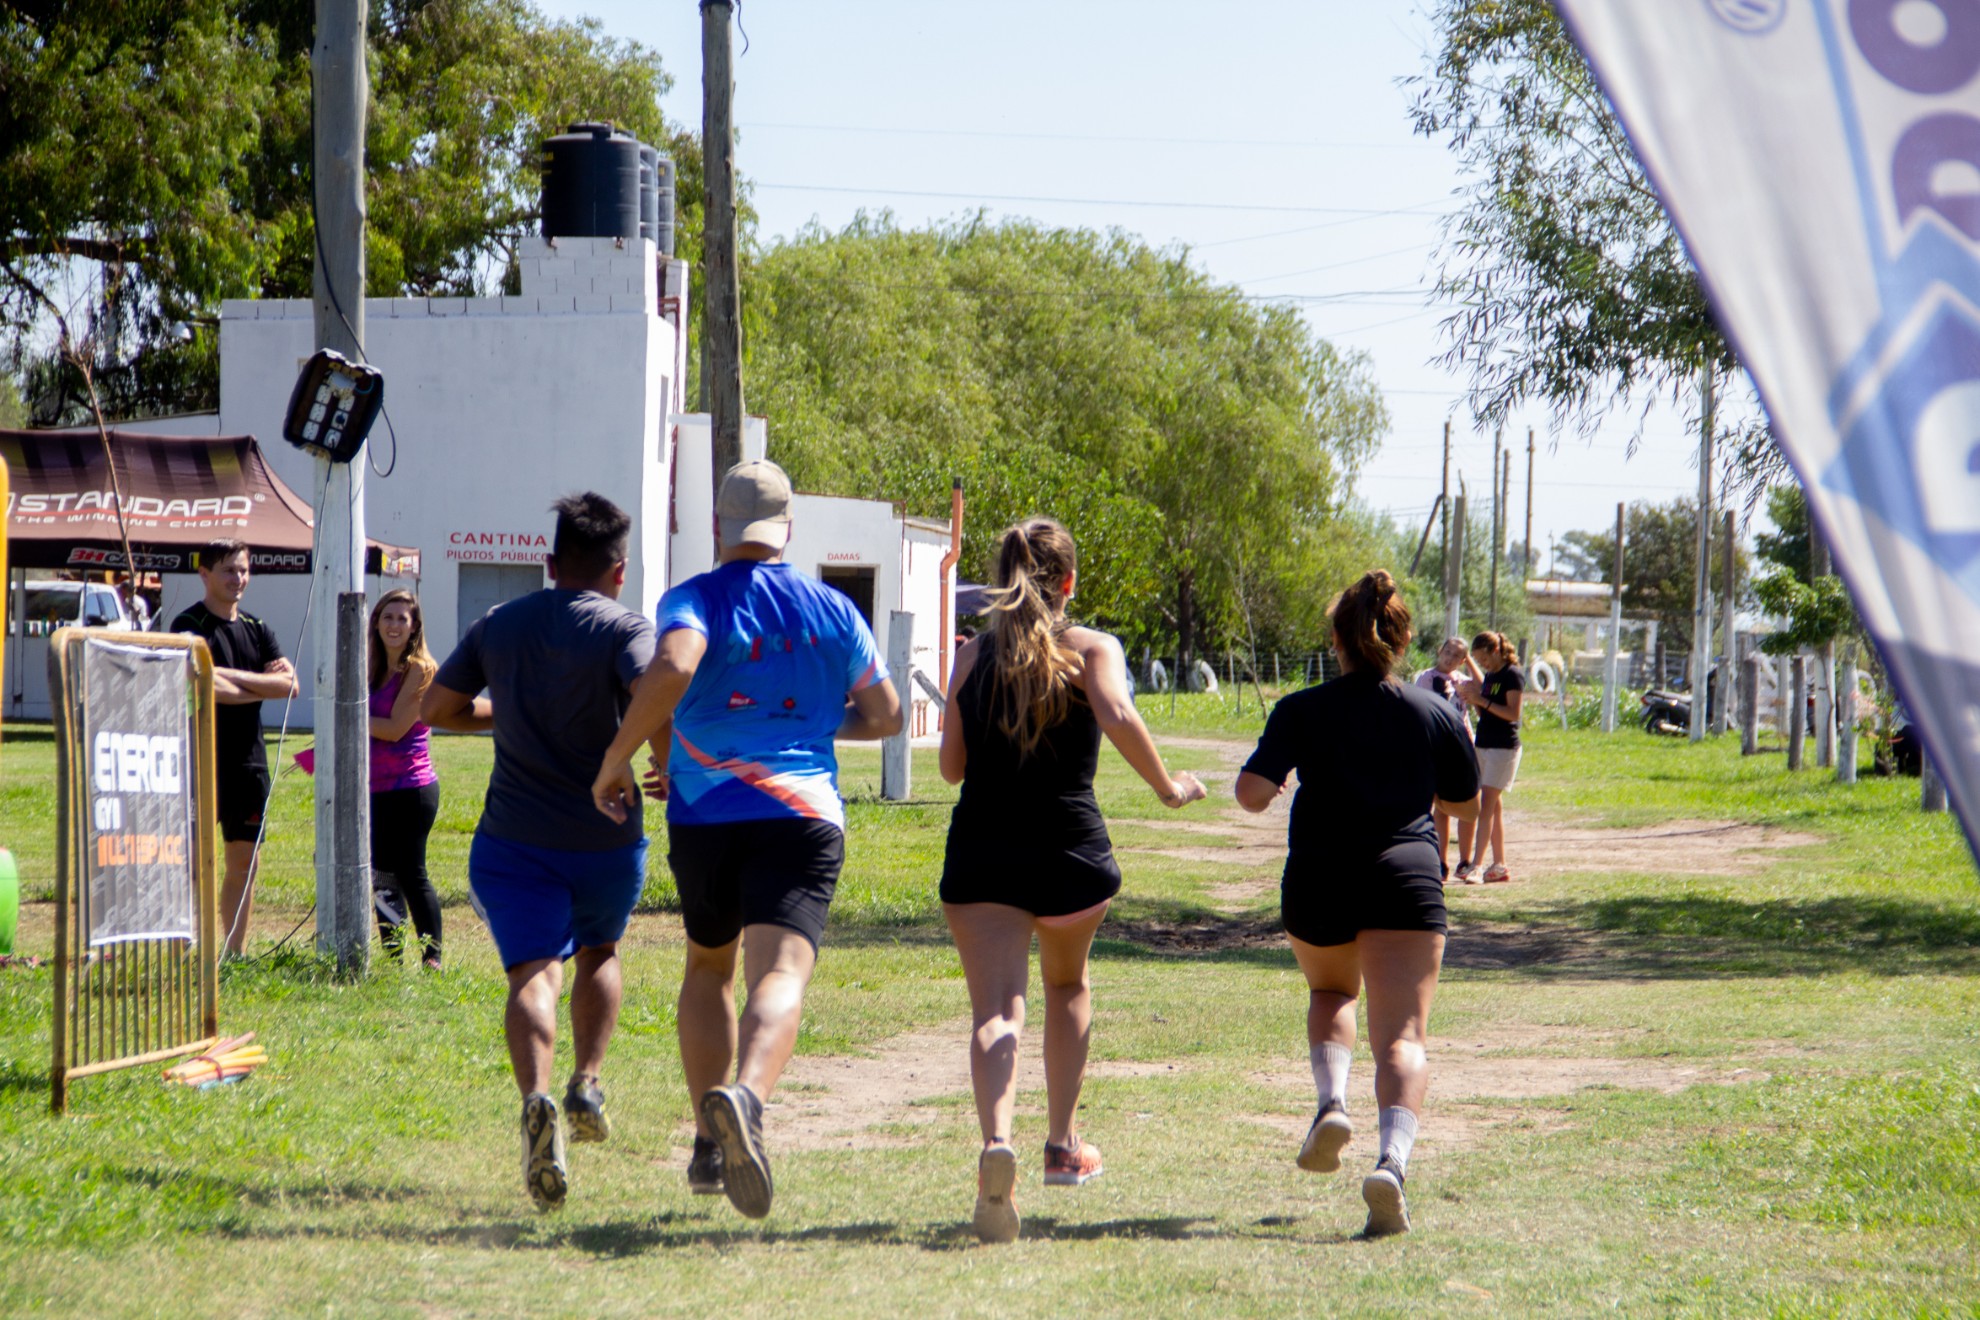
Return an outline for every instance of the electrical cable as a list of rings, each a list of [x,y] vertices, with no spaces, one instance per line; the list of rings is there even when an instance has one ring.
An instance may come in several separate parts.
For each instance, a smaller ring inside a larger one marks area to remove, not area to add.
[[[970,201],[995,201],[1159,208],[1354,216],[1364,218],[1404,215],[1440,216],[1442,211],[1427,211],[1416,208],[1392,208],[1386,209],[1124,199],[1109,199],[951,192],[886,188],[776,183],[756,180],[754,186],[765,190],[887,195]]]

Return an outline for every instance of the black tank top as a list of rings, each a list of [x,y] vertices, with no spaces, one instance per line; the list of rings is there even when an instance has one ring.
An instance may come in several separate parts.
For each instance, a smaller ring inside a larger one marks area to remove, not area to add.
[[[1085,692],[1073,686],[1065,719],[1046,729],[1028,756],[999,725],[1010,698],[994,664],[994,637],[984,637],[973,668],[953,696],[953,713],[961,719],[968,757],[960,797],[952,819],[949,853],[952,868],[974,853],[1008,873],[1014,854],[1055,869],[1069,868],[1118,881],[1119,873],[1092,787],[1102,734]]]

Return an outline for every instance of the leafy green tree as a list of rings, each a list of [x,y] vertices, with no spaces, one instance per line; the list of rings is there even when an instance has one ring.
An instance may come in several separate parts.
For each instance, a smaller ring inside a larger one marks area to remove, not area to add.
[[[1813,573],[1811,524],[1805,495],[1798,486],[1782,485],[1768,491],[1768,511],[1777,531],[1756,536],[1756,552],[1772,569],[1753,584],[1761,607],[1780,618],[1783,624],[1762,641],[1762,650],[1771,655],[1791,655],[1805,648],[1816,650],[1841,639],[1867,642],[1867,634],[1838,575]]]
[[[759,255],[748,296],[759,319],[746,344],[750,403],[773,418],[773,449],[801,486],[894,501],[929,514],[945,509],[951,477],[963,478],[969,499],[963,572],[985,574],[1001,528],[1035,511],[1060,516],[1081,541],[1081,612],[1139,639],[1175,635],[1185,657],[1206,643],[1262,630],[1261,642],[1315,636],[1342,552],[1331,526],[1355,466],[1372,448],[1387,419],[1365,363],[1313,338],[1293,313],[1256,305],[1131,236],[970,221],[923,230],[900,230],[886,217],[862,217],[839,234],[812,229]]]
[[[1641,501],[1631,504],[1625,514],[1624,607],[1654,614],[1670,646],[1690,646],[1696,577],[1696,502],[1682,496],[1662,505]],[[1578,568],[1574,580],[1608,582],[1612,576],[1615,546],[1612,528],[1599,531],[1572,531],[1565,535],[1559,557]],[[1710,548],[1711,581],[1716,592],[1724,581],[1724,537],[1715,534]],[[1734,545],[1735,590],[1744,590],[1752,569],[1745,548]]]
[[[291,0],[132,0],[88,4],[53,1],[0,9],[0,315],[14,360],[25,363],[36,412],[43,421],[73,420],[82,412],[80,374],[42,347],[49,313],[63,311],[113,416],[212,406],[219,370],[213,334],[184,328],[210,322],[222,297],[308,297],[312,270],[310,66],[314,6]],[[671,82],[656,52],[606,36],[595,21],[552,22],[527,0],[372,0],[369,61],[367,291],[376,296],[493,292],[513,262],[516,241],[536,226],[539,142],[574,119],[611,119],[676,158],[682,256],[699,255],[701,160],[694,136],[662,121],[658,101]]]

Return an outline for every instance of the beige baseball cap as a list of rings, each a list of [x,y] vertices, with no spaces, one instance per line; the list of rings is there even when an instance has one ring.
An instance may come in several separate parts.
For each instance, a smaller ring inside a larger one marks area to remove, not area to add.
[[[747,543],[783,550],[791,534],[791,484],[785,472],[772,461],[747,461],[732,468],[723,476],[716,507],[724,549]]]

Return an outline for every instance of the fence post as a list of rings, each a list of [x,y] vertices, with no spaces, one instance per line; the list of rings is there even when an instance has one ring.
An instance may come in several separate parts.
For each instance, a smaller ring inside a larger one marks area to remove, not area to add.
[[[889,615],[888,644],[888,663],[905,709],[912,700],[912,669],[914,616],[911,612],[891,611]],[[882,741],[882,798],[891,801],[907,801],[911,792],[911,742],[908,722],[904,719],[901,732]]]
[[[1750,652],[1742,663],[1744,671],[1739,689],[1741,740],[1742,755],[1749,756],[1757,754],[1760,706],[1759,695],[1759,679],[1762,662],[1759,654]]]
[[[1557,687],[1562,730],[1569,728],[1569,708],[1567,671],[1570,664],[1564,656],[1561,674],[1557,676]]]
[[[1838,782],[1848,784],[1857,782],[1858,739],[1856,722],[1857,672],[1855,660],[1850,657],[1841,663],[1835,706],[1838,730],[1836,769]]]
[[[1789,771],[1797,771],[1803,768],[1805,753],[1808,669],[1806,654],[1796,654],[1790,660],[1789,709],[1786,726],[1787,748],[1787,763]]]
[[[1818,766],[1828,768],[1834,766],[1836,746],[1836,677],[1832,646],[1826,644],[1818,654],[1815,668],[1816,742],[1816,758]]]
[[[1929,753],[1921,751],[1921,811],[1928,813],[1947,811],[1948,802],[1946,787]]]

